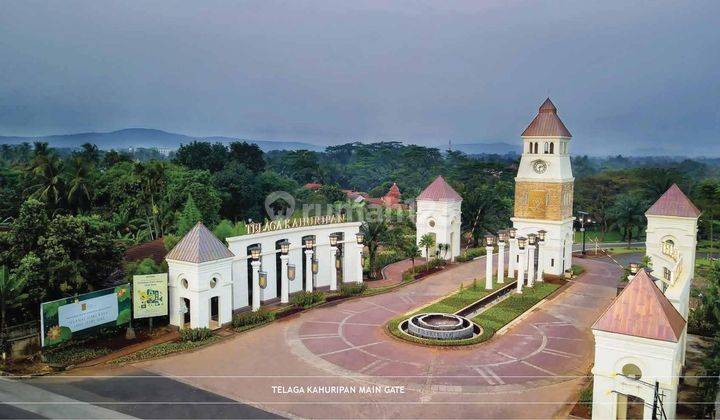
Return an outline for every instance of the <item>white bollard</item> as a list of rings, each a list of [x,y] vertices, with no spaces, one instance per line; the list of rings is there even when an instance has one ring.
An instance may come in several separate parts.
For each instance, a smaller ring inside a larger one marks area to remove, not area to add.
[[[486,290],[491,290],[493,287],[492,280],[493,274],[492,270],[493,250],[494,248],[491,246],[486,246],[486,279],[485,286]]]
[[[504,284],[504,276],[505,254],[505,243],[506,242],[502,241],[498,243],[498,258],[497,279],[498,277],[497,284]]]

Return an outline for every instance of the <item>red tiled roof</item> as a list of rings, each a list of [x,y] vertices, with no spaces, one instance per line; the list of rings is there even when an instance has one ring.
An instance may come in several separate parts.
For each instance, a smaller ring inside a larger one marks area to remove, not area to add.
[[[557,109],[549,98],[547,98],[540,108],[538,114],[524,131],[521,136],[524,137],[565,137],[570,138],[572,136],[557,114]]]
[[[438,176],[430,185],[423,190],[416,200],[435,201],[462,201],[462,197],[446,182],[442,176]]]
[[[394,197],[399,198],[401,195],[399,188],[396,183],[393,183],[385,197]]]
[[[654,282],[648,272],[643,269],[635,276],[600,318],[595,323],[591,329],[614,333],[666,341],[678,342],[681,336],[686,322],[681,315]]]
[[[304,188],[312,190],[317,190],[321,188],[322,186],[322,184],[316,183],[308,183],[304,185]]]
[[[234,256],[231,251],[206,227],[199,221],[165,257],[168,260],[175,260],[196,263],[201,263],[230,257]]]
[[[688,198],[675,183],[646,211],[645,215],[670,216],[696,218],[700,216],[701,212]]]

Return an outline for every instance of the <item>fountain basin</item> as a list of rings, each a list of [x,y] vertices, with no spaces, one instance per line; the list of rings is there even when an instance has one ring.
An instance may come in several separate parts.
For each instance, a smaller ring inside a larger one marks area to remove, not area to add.
[[[459,340],[471,338],[479,332],[479,327],[466,318],[458,315],[438,313],[426,313],[416,315],[405,321],[401,324],[401,328],[410,334],[422,338],[444,340]]]

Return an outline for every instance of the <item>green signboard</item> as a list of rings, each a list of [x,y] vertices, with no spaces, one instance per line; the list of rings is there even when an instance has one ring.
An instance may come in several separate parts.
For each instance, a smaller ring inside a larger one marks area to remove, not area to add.
[[[101,327],[128,324],[131,318],[131,296],[129,284],[123,284],[115,287],[92,292],[73,297],[65,298],[41,304],[41,326],[42,332],[41,341],[43,347],[55,345],[70,339],[74,334]]]
[[[134,318],[145,318],[159,316],[164,316],[168,314],[168,273],[160,273],[162,274],[138,275],[133,276],[133,306]]]

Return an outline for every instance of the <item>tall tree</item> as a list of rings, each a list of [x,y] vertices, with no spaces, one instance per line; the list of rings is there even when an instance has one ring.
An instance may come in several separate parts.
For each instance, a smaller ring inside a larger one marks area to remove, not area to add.
[[[376,279],[376,270],[375,263],[378,250],[382,243],[384,242],[388,229],[386,222],[382,221],[372,221],[366,222],[361,226],[361,230],[364,235],[364,240],[368,250],[368,259],[370,270],[370,279]]]
[[[200,211],[196,205],[192,195],[188,194],[186,203],[184,208],[178,220],[177,227],[177,233],[180,237],[184,235],[191,230],[194,225],[198,222],[202,221],[202,215]]]
[[[81,155],[71,157],[69,168],[71,176],[68,187],[67,200],[70,207],[77,213],[89,209],[91,203],[92,179],[91,181],[92,164]]]
[[[425,250],[425,254],[428,261],[430,260],[430,258],[429,249],[434,246],[435,246],[435,238],[431,233],[427,233],[422,236],[421,237],[419,241],[419,246],[424,248]]]
[[[7,313],[8,309],[13,309],[19,307],[22,302],[27,299],[28,295],[23,293],[24,285],[23,279],[18,277],[10,276],[6,266],[0,266],[0,343],[3,353],[6,349],[7,331]]]
[[[613,221],[613,225],[622,231],[628,242],[628,247],[630,247],[632,241],[634,228],[640,230],[644,224],[644,213],[647,208],[647,203],[643,200],[636,196],[631,194],[624,194],[619,197],[613,206],[609,209],[608,214],[609,218]]]
[[[244,141],[242,142],[232,142],[229,146],[229,158],[239,163],[244,165],[249,169],[255,173],[263,171],[265,168],[265,163],[262,150],[255,144],[248,143]]]

